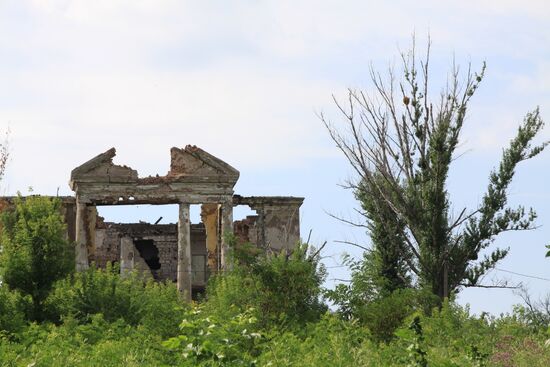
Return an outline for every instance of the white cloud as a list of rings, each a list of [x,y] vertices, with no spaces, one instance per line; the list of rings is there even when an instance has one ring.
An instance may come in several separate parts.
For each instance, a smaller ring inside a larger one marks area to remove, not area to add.
[[[497,75],[511,82],[516,90],[505,96],[498,90],[489,88],[490,92],[504,96],[498,104],[494,101],[473,112],[484,121],[474,128],[468,140],[475,147],[501,146],[501,138],[509,135],[519,116],[523,116],[525,103],[546,103],[548,73],[543,40],[549,38],[549,28],[535,29],[549,11],[545,2],[536,0],[527,6],[515,1],[477,1],[474,6],[465,3],[417,2],[344,2],[236,1],[228,4],[180,1],[39,0],[28,2],[7,1],[0,6],[0,120],[11,123],[15,138],[14,167],[28,167],[33,163],[32,150],[40,146],[49,156],[74,158],[69,164],[83,161],[111,146],[119,147],[119,162],[131,164],[145,173],[159,173],[158,162],[167,160],[167,149],[172,145],[197,144],[222,156],[236,166],[251,167],[300,164],[310,157],[326,155],[328,142],[314,111],[332,111],[330,95],[349,85],[362,85],[354,79],[367,73],[366,59],[385,60],[394,58],[398,46],[408,48],[412,30],[418,32],[420,44],[429,30],[434,40],[435,63],[446,66],[453,50],[501,55],[515,48],[523,60],[531,60],[539,65],[535,71],[525,72],[497,64]],[[72,167],[62,166],[63,176]],[[43,181],[55,175],[43,173]],[[508,28],[525,32],[507,33]]]

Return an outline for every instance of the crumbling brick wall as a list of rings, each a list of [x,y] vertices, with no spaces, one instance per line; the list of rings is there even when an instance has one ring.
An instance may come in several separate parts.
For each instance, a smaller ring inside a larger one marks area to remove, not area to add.
[[[177,224],[171,224],[125,223],[101,223],[100,228],[96,228],[96,244],[95,261],[98,266],[105,267],[107,262],[118,263],[120,259],[120,242],[122,237],[130,237],[133,241],[146,240],[152,240],[158,252],[158,256],[160,264],[160,269],[152,272],[156,280],[170,280],[175,281],[177,277]],[[202,255],[206,256],[206,236],[204,225],[200,224],[191,224],[191,251],[193,256]],[[137,249],[134,256],[139,256]]]

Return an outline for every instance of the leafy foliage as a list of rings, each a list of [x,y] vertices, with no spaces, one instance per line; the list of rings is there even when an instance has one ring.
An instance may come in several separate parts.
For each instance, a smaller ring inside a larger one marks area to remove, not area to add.
[[[7,210],[2,213],[2,222],[3,226],[0,259],[1,276],[4,283],[11,289],[20,291],[22,295],[29,295],[32,300],[31,318],[40,321],[43,317],[43,303],[49,293],[54,282],[65,277],[74,270],[74,257],[73,248],[65,238],[65,226],[61,213],[61,203],[59,199],[36,196],[23,197],[19,196],[15,200],[13,210]]]
[[[514,306],[514,314],[517,320],[536,333],[542,331],[550,330],[550,294],[546,294],[544,298],[537,300],[532,299],[527,290],[524,288],[515,292],[523,299],[523,304]]]
[[[239,313],[228,319],[221,320],[211,315],[204,315],[201,306],[187,312],[184,319],[180,325],[181,334],[166,341],[163,345],[172,350],[178,350],[184,359],[195,366],[222,366],[226,365],[239,366],[249,366],[255,364],[255,358],[260,352],[259,345],[262,340],[262,336],[258,329],[257,320],[254,316],[254,310],[247,310],[243,313]]]
[[[269,316],[262,321],[259,311],[243,303],[236,303],[222,312],[219,297],[209,295],[201,303],[184,306],[179,300],[173,284],[145,284],[139,276],[120,277],[115,269],[99,270],[93,268],[56,283],[47,304],[57,311],[57,324],[47,322],[24,324],[19,308],[20,296],[6,287],[0,287],[0,322],[5,331],[0,333],[0,366],[172,366],[374,366],[454,366],[469,367],[492,366],[547,366],[550,361],[549,329],[540,327],[534,329],[521,311],[498,318],[471,316],[468,310],[448,301],[428,314],[409,308],[410,314],[400,321],[395,321],[393,308],[400,309],[415,290],[400,290],[372,302],[378,305],[365,313],[365,319],[381,320],[377,323],[360,322],[359,318],[344,319],[329,311],[308,321],[301,315],[284,316],[282,325]],[[386,342],[377,340],[372,336],[384,333],[386,328],[398,328]],[[233,299],[243,301],[231,287],[239,283],[229,283]],[[226,278],[235,281],[237,272],[235,268]]]
[[[17,291],[10,292],[7,287],[0,284],[0,339],[4,336],[10,336],[19,331],[25,326],[25,316],[23,311],[25,307],[24,301]]]
[[[256,310],[257,317],[261,325],[291,323],[295,322],[302,323],[315,320],[327,309],[320,299],[321,293],[321,286],[326,273],[319,263],[318,255],[309,253],[309,247],[303,244],[288,252],[284,250],[278,253],[270,253],[242,251],[246,246],[238,245],[233,238],[232,247],[239,247],[241,252],[234,252],[235,260],[239,266],[224,274],[211,279],[207,288],[207,306],[212,313],[223,315],[236,306],[242,311],[251,308]]]
[[[375,252],[365,252],[362,260],[354,260],[347,256],[343,262],[351,268],[351,282],[344,284],[338,284],[335,289],[326,291],[325,295],[338,309],[338,314],[347,320],[355,320],[370,330],[370,338],[376,342],[389,342],[394,336],[395,330],[400,327],[406,318],[417,311],[426,311],[428,314],[437,303],[437,299],[430,292],[409,288],[394,289],[391,293],[385,286],[386,278],[377,271],[377,264],[373,264]]]
[[[404,236],[405,223],[395,214],[387,203],[374,199],[378,192],[366,181],[355,190],[355,195],[364,212],[371,241],[371,250],[364,254],[363,272],[366,272],[371,280],[373,289],[371,291],[382,297],[390,294],[396,290],[411,287],[410,269],[408,265],[412,260],[412,254],[406,244]],[[376,177],[377,185],[385,185],[383,176]],[[356,270],[355,275],[360,276]]]
[[[118,268],[108,265],[106,269],[99,269],[92,267],[85,271],[76,273],[72,276],[57,282],[46,302],[47,309],[49,318],[57,322],[67,317],[72,317],[82,323],[88,322],[93,315],[101,314],[108,323],[121,319],[127,324],[133,326],[140,325],[164,337],[174,335],[178,332],[177,326],[182,316],[184,307],[178,295],[175,285],[171,283],[156,283],[151,280],[145,283],[137,273],[131,273],[122,278],[119,274]]]
[[[414,337],[413,342],[407,348],[409,355],[410,362],[408,366],[415,367],[428,367],[428,362],[426,358],[427,352],[423,349],[421,345],[424,340],[422,329],[419,316],[415,316],[408,328],[414,332]]]
[[[377,354],[377,347],[366,338],[368,331],[352,321],[344,321],[328,313],[317,322],[308,325],[302,336],[298,333],[289,331],[275,334],[264,347],[264,352],[258,357],[258,365],[265,366],[309,366],[313,367],[322,366],[373,366],[390,365],[390,363],[382,364]]]
[[[500,165],[489,175],[489,186],[478,207],[470,210],[465,208],[456,215],[451,214],[451,202],[447,188],[448,174],[457,149],[470,101],[485,76],[485,64],[477,74],[469,69],[462,77],[457,66],[452,69],[446,85],[433,102],[429,69],[429,47],[425,58],[419,61],[414,46],[410,52],[402,54],[401,78],[397,79],[394,70],[390,70],[386,79],[372,69],[370,73],[374,94],[350,89],[345,104],[335,100],[343,119],[343,127],[335,127],[325,116],[320,115],[332,139],[348,160],[357,175],[348,185],[361,203],[373,243],[373,251],[379,260],[370,264],[376,267],[379,275],[387,278],[386,286],[389,290],[405,286],[408,273],[414,275],[418,286],[429,290],[440,298],[440,302],[465,286],[478,286],[482,276],[507,255],[509,249],[497,249],[480,260],[480,253],[491,245],[497,235],[505,231],[530,229],[536,216],[533,210],[507,207],[507,191],[518,164],[541,153],[548,142],[533,147],[531,143],[544,126],[538,108],[527,114],[517,133],[503,153]]]
[[[176,361],[161,345],[161,340],[158,336],[143,329],[129,326],[121,320],[110,323],[99,314],[92,317],[89,323],[81,324],[74,319],[68,318],[59,326],[52,324],[32,324],[19,335],[20,342],[0,341],[0,366],[4,367],[27,366],[43,367],[48,366],[81,366],[86,367],[107,366],[111,367],[122,366],[149,366],[174,365]]]
[[[541,152],[546,147],[547,143],[531,148],[531,141],[544,125],[537,108],[534,112],[527,114],[523,123],[518,129],[517,135],[511,142],[509,148],[505,149],[498,170],[493,171],[490,176],[490,182],[486,193],[478,210],[479,215],[470,217],[464,231],[454,239],[455,246],[450,249],[450,261],[455,262],[465,255],[469,262],[477,259],[480,251],[487,248],[498,234],[505,231],[530,229],[536,215],[532,209],[527,214],[522,206],[515,209],[507,207],[507,189],[513,177],[516,166],[519,162],[533,157]],[[481,276],[494,267],[498,261],[505,257],[508,251],[497,249],[475,265],[466,266],[463,270],[459,269],[451,274],[450,283],[455,286],[463,284],[467,286],[477,284]],[[467,282],[461,283],[465,277]]]

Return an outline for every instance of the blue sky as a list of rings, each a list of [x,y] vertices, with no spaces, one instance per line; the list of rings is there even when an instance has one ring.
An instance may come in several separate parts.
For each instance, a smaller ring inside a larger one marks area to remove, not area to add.
[[[7,195],[32,186],[35,192],[47,194],[71,194],[67,182],[72,168],[113,146],[117,148],[116,162],[136,168],[142,176],[168,172],[170,147],[195,144],[230,163],[242,173],[235,192],[244,195],[291,195],[307,197],[302,210],[302,234],[313,229],[312,243],[328,242],[325,253],[330,278],[347,278],[346,270],[338,267],[341,252],[358,254],[356,250],[337,244],[334,240],[351,240],[368,244],[365,234],[335,221],[326,214],[353,215],[354,197],[337,185],[352,175],[348,165],[331,142],[315,114],[323,112],[337,121],[338,115],[330,96],[344,96],[347,87],[368,89],[368,67],[371,62],[381,70],[398,61],[398,52],[408,48],[414,31],[421,50],[429,32],[432,40],[432,81],[437,88],[444,79],[454,57],[458,64],[479,67],[484,59],[488,65],[486,78],[473,100],[459,150],[464,155],[456,161],[448,182],[455,208],[474,207],[483,194],[490,169],[498,164],[499,156],[525,114],[539,105],[544,119],[550,119],[550,5],[545,1],[466,1],[450,3],[438,1],[174,1],[170,0],[22,1],[0,0],[0,129],[11,128],[11,161],[0,189]],[[550,242],[550,151],[519,167],[509,200],[537,208],[539,230],[503,236],[495,243],[511,247],[511,254],[498,268],[550,279],[549,260],[544,259],[544,245]],[[474,311],[506,312],[520,299],[509,290],[465,290],[458,300],[471,304]],[[125,217],[154,220],[160,215],[176,218],[170,208],[134,208],[103,210],[108,219],[121,220]],[[487,277],[524,282],[535,296],[550,291],[550,283],[494,271]],[[539,140],[550,139],[550,130],[546,127]]]

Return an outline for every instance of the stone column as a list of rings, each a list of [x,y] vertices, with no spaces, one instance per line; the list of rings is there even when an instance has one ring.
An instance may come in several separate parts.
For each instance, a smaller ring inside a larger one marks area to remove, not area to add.
[[[120,270],[121,276],[130,272],[134,269],[134,246],[132,238],[125,236],[120,239]]]
[[[190,223],[189,204],[185,203],[180,203],[179,208],[178,235],[178,251],[177,274],[177,286],[178,290],[184,299],[190,302],[191,300],[192,285],[191,280],[191,252],[190,229]]]
[[[257,230],[257,243],[256,245],[264,249],[267,249],[266,233],[265,228],[265,211],[263,206],[259,207],[251,208],[255,210],[258,217],[256,226]]]
[[[203,204],[201,207],[201,219],[204,224],[206,233],[206,244],[208,259],[208,267],[212,272],[216,272],[219,269],[217,256],[218,250],[218,210],[219,204]]]
[[[86,203],[77,200],[76,207],[76,225],[75,236],[76,234],[75,243],[75,262],[77,271],[82,271],[88,269],[89,266],[88,261],[88,256],[87,241],[88,237],[87,232],[89,227],[88,225],[87,216],[88,212]]]
[[[88,205],[87,208],[86,218],[87,230],[87,241],[88,259],[92,261],[96,261],[96,226],[98,213],[96,205]]]
[[[232,199],[231,199],[221,204],[221,246],[220,257],[221,269],[224,270],[229,269],[231,265],[228,258],[229,246],[227,239],[228,234],[233,234],[233,206]]]

